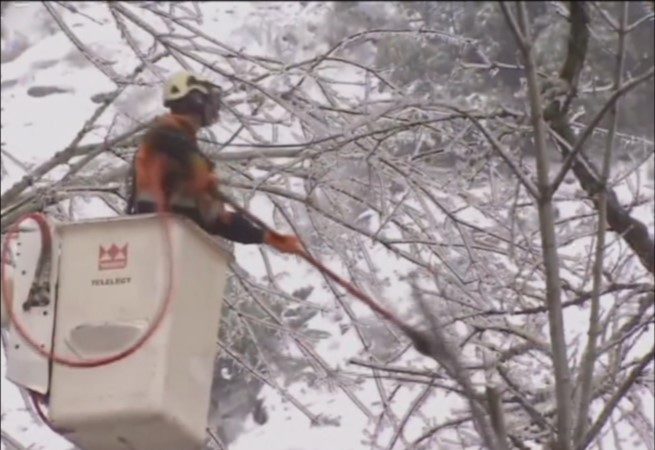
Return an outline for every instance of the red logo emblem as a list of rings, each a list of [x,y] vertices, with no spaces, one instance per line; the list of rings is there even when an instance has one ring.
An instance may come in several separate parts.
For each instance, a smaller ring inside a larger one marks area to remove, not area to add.
[[[128,259],[128,243],[119,248],[116,244],[110,244],[112,245],[106,248],[101,245],[99,246],[98,269],[103,270],[122,269],[126,267]]]

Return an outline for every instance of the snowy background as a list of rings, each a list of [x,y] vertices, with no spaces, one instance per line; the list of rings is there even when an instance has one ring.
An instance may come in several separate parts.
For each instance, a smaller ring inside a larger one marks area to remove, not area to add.
[[[39,172],[38,183],[3,200],[2,231],[23,212],[43,208],[63,221],[121,214],[127,169],[139,138],[131,132],[161,112],[161,81],[184,66],[224,85],[227,104],[221,122],[202,134],[204,150],[215,159],[226,188],[254,213],[279,230],[298,233],[318,257],[415,327],[430,327],[436,317],[476,389],[500,386],[511,445],[538,449],[551,435],[536,423],[525,403],[532,404],[546,422],[555,424],[552,368],[548,315],[519,312],[544,306],[545,286],[536,204],[480,131],[457,111],[466,110],[499,140],[522,170],[536,178],[526,85],[519,54],[508,30],[498,31],[504,19],[496,4],[365,3],[162,3],[5,2],[2,12],[2,197],[29,173]],[[237,358],[223,354],[217,366],[210,426],[224,448],[281,450],[475,448],[478,443],[465,396],[439,363],[414,351],[409,340],[303,262],[257,246],[237,245],[220,340]],[[601,307],[603,357],[599,356],[589,420],[596,419],[633,366],[653,347],[652,276],[617,233],[607,232]],[[565,303],[565,327],[569,361],[576,379],[587,336],[597,218],[591,198],[570,172],[554,198]],[[653,78],[626,95],[621,107],[610,181],[621,205],[653,235]],[[619,14],[617,5],[592,9],[592,41],[570,117],[573,128],[579,133],[609,97],[617,40],[602,17]],[[653,374],[651,361],[640,374],[593,445],[604,448],[652,448]],[[14,440],[26,448],[54,450],[72,448],[33,417],[15,386],[4,378],[5,360],[2,356],[2,448]],[[564,4],[549,2],[530,10],[540,71],[556,74],[565,54],[568,29]],[[625,78],[632,79],[652,68],[652,9],[633,6],[628,21],[638,23],[627,44]],[[587,156],[599,168],[611,121],[605,120],[590,139]],[[550,141],[551,179],[561,167],[561,157]]]

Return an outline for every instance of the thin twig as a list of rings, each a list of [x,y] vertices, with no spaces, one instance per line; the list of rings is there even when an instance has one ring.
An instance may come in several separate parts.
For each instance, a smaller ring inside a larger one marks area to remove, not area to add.
[[[633,386],[641,375],[643,370],[652,363],[655,355],[655,346],[649,352],[637,361],[637,365],[632,369],[625,380],[618,387],[614,393],[605,405],[595,422],[591,426],[577,448],[577,450],[584,450],[595,438],[602,429],[614,410],[627,393]]]

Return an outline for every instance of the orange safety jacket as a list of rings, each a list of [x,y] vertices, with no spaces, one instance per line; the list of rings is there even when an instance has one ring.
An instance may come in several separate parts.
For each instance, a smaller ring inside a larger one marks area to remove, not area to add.
[[[213,171],[215,165],[199,148],[196,137],[196,127],[183,115],[167,114],[157,120],[146,133],[140,146],[135,155],[131,173],[132,189],[128,199],[127,214],[151,213],[157,211],[173,212],[189,217],[209,233],[219,235],[234,241],[247,244],[264,242],[265,231],[241,214],[226,211],[223,204],[215,195],[218,191],[218,180]]]

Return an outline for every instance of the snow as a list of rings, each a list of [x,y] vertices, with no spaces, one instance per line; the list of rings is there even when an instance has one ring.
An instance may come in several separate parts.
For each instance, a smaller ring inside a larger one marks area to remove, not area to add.
[[[32,416],[25,408],[25,403],[17,387],[6,379],[5,375],[6,371],[6,361],[3,349],[1,359],[1,365],[0,374],[2,378],[1,382],[2,400],[2,430],[21,442],[25,446],[33,450],[68,450],[72,447],[66,440],[55,434],[48,428],[44,425],[35,423]],[[6,449],[3,443],[2,450]]]
[[[10,112],[3,115],[3,142],[25,163],[38,164],[70,144],[81,124],[91,116],[98,106],[90,99],[100,92],[111,92],[115,87],[112,82],[80,55],[60,30],[53,34],[43,33],[30,34],[30,47],[13,61],[3,65],[2,80],[16,80],[15,86],[2,92],[3,109]],[[361,448],[362,433],[369,421],[351,402],[342,391],[334,388],[311,390],[299,385],[287,388],[310,409],[326,417],[341,418],[339,426],[310,426],[307,418],[269,386],[261,392],[269,414],[269,421],[263,426],[254,423],[250,415],[242,436],[229,447],[234,450],[249,449],[268,441],[270,449],[287,450],[313,448],[317,450],[337,448],[357,450]],[[292,3],[282,4],[281,8],[268,8],[249,3],[204,3],[205,22],[198,27],[216,38],[253,55],[269,53],[270,49],[249,38],[248,26],[258,26],[252,15],[259,16],[261,23],[270,26],[270,14],[274,15],[297,32],[298,5]],[[3,355],[2,367],[3,413],[3,428],[24,444],[49,450],[68,449],[69,444],[42,425],[36,425],[26,410],[16,387],[4,378],[5,362]],[[138,62],[121,41],[117,29],[104,23],[97,24],[60,10],[66,23],[75,22],[74,33],[84,41],[93,35],[93,49],[112,62],[111,66],[116,72],[126,73]],[[309,285],[316,287],[310,298],[331,307],[325,300],[332,298],[323,278],[315,269],[297,260],[266,251],[273,267],[284,267],[286,274],[277,280],[286,293]],[[128,113],[136,121],[143,119],[160,105],[159,87],[127,88],[122,97],[137,95],[143,98],[136,111],[127,109],[135,102],[119,102],[105,113],[100,123],[106,128],[115,112]],[[361,344],[352,331],[341,336],[337,343],[319,342],[316,349],[332,367],[342,366],[349,357],[358,356]],[[246,266],[250,274],[263,280],[267,274],[257,247],[237,245],[235,252],[236,260]],[[77,200],[75,218],[99,217],[114,214],[99,200],[82,202]],[[327,316],[318,315],[311,323],[312,328],[339,334],[337,325]],[[14,10],[8,18],[13,21],[21,19],[31,24],[39,4]],[[108,17],[105,7],[89,4],[78,4],[81,10],[103,23]],[[272,217],[273,206],[257,195],[248,206],[262,213],[262,217]],[[8,162],[9,175],[2,179],[3,192],[21,178],[24,172]],[[29,96],[28,89],[35,86],[54,86],[63,92],[40,97]],[[395,262],[381,265],[382,278],[398,274],[399,265]],[[277,41],[278,56],[298,60],[310,57],[313,53],[289,55]],[[105,129],[91,131],[81,143],[96,142],[106,133]],[[280,127],[279,139],[286,142],[292,140],[293,127]],[[359,317],[370,316],[369,310],[347,298]],[[361,399],[376,398],[375,392],[369,392],[373,385],[355,393]],[[50,172],[48,179],[54,181],[66,172],[63,168]],[[322,8],[319,4],[304,9],[307,16]],[[220,139],[229,137],[229,130],[215,129]],[[399,287],[390,297],[407,295]],[[161,64],[174,70],[175,66],[171,61]],[[353,71],[353,80],[361,80],[361,75]],[[58,62],[54,64],[44,64],[44,60]],[[136,35],[147,40],[147,35]]]
[[[61,31],[50,33],[42,25],[41,4],[26,3],[10,10],[6,23],[25,23],[21,28],[33,31],[23,36],[30,47],[14,60],[2,65],[2,81],[15,80],[15,85],[2,91],[3,123],[2,140],[23,163],[38,164],[69,144],[81,126],[99,106],[91,100],[94,95],[115,89],[113,82],[83,58]],[[373,419],[366,418],[341,389],[325,384],[316,389],[297,383],[284,387],[314,413],[339,420],[339,426],[310,426],[309,419],[272,388],[266,385],[259,395],[264,398],[269,418],[264,425],[256,424],[249,414],[239,439],[230,445],[230,450],[248,450],[265,446],[269,450],[358,450],[371,448],[364,442],[383,408],[374,382],[365,382],[353,389],[355,395],[373,412]],[[319,2],[299,3],[201,2],[205,22],[196,26],[216,39],[250,55],[273,55],[289,64],[309,59],[328,47],[317,45],[312,26],[321,22],[328,6]],[[312,285],[315,289],[307,299],[324,307],[329,312],[315,315],[310,324],[312,329],[330,332],[333,338],[316,342],[313,349],[333,368],[355,371],[348,359],[362,356],[362,344],[352,325],[343,335],[334,316],[341,314],[341,324],[348,323],[321,274],[303,261],[264,250],[279,275],[276,280],[286,293]],[[377,267],[374,296],[404,317],[415,307],[408,300],[412,291],[405,278],[413,267],[411,263],[368,241],[362,244]],[[5,379],[5,359],[2,355],[2,427],[24,444],[48,450],[69,449],[67,442],[32,420],[16,387]],[[134,54],[125,46],[115,25],[98,24],[60,9],[65,22],[79,24],[71,30],[107,58],[116,72],[127,73],[139,62]],[[148,74],[145,79],[154,86],[129,87],[121,98],[139,98],[136,109],[133,101],[120,100],[103,114],[102,128],[92,131],[81,143],[96,142],[103,137],[112,117],[119,111],[137,123],[160,111],[160,94],[155,74]],[[339,96],[351,99],[364,100],[363,71],[354,67],[347,71],[341,67],[323,70],[322,76],[340,79]],[[431,423],[447,420],[463,403],[452,395],[440,393],[429,398],[421,408],[429,413]],[[267,279],[266,268],[258,247],[235,245],[236,261],[260,282]],[[567,339],[584,338],[587,330],[578,325],[587,321],[588,311],[569,307],[566,317]],[[85,202],[76,200],[76,218],[108,216],[114,213],[99,200]],[[373,329],[382,326],[364,305],[345,295],[344,300],[353,310],[362,328]],[[391,402],[401,414],[408,409],[423,386],[417,385],[412,388],[402,387]],[[310,139],[295,122],[276,128],[279,142],[304,141]],[[256,195],[247,206],[259,212],[268,224],[273,224],[274,206],[262,196]],[[494,225],[494,220],[471,206],[458,212],[458,218],[484,226]],[[592,238],[578,240],[559,250],[562,257],[571,257],[587,251],[593,243]],[[9,174],[2,179],[2,193],[12,186],[25,172],[9,160],[6,164]],[[79,8],[99,21],[110,20],[105,5],[79,3]],[[448,198],[448,208],[473,204],[473,200],[488,195],[484,189],[470,189],[467,200]],[[633,209],[632,214],[653,229],[653,203]],[[361,216],[362,226],[376,232],[384,217],[366,210]],[[300,75],[264,80],[263,85],[281,90],[294,84]],[[404,434],[410,442],[423,431],[423,422],[417,420],[408,422]],[[28,89],[36,86],[56,87],[64,91],[41,97],[29,96]],[[426,361],[411,350],[395,363],[412,367]],[[286,37],[308,43],[303,51],[292,52],[278,29],[286,29]],[[559,205],[561,217],[575,216],[578,202],[563,202]],[[334,258],[323,262],[338,273],[347,274],[349,269]],[[375,441],[384,446],[391,437],[392,427],[385,427]],[[622,201],[631,202],[634,194],[623,185],[616,191]],[[433,204],[427,207],[439,224],[445,220],[445,214]],[[230,137],[230,129],[219,125],[212,128],[220,140]],[[316,125],[311,131],[316,137],[328,132],[319,120],[307,119]],[[354,120],[345,127],[355,135],[367,122]],[[400,237],[394,226],[388,223],[381,234],[389,238]],[[324,96],[312,81],[304,90],[317,98]],[[268,38],[260,41],[252,38],[254,28],[263,29]],[[177,69],[175,61],[168,57],[160,65],[172,71]],[[652,424],[653,397],[643,397]],[[62,168],[49,173],[48,180],[55,180],[66,171]],[[136,33],[140,42],[151,42],[148,33]],[[278,107],[267,113],[282,118],[283,108]],[[367,273],[366,261],[361,257],[358,268]],[[14,32],[3,43],[19,42]],[[257,130],[264,136],[271,136],[272,129]],[[276,228],[289,232],[289,226],[276,224]],[[560,193],[564,196],[576,193],[572,188]],[[385,112],[387,105],[370,108]],[[391,94],[379,94],[375,100],[386,98]],[[432,257],[434,265],[442,264],[437,257]],[[343,251],[360,252],[354,246]],[[289,341],[290,352],[298,351]],[[538,280],[533,282],[535,288],[541,287]],[[52,66],[43,61],[57,61]],[[549,334],[544,323],[544,337]],[[646,352],[648,343],[641,341]]]

